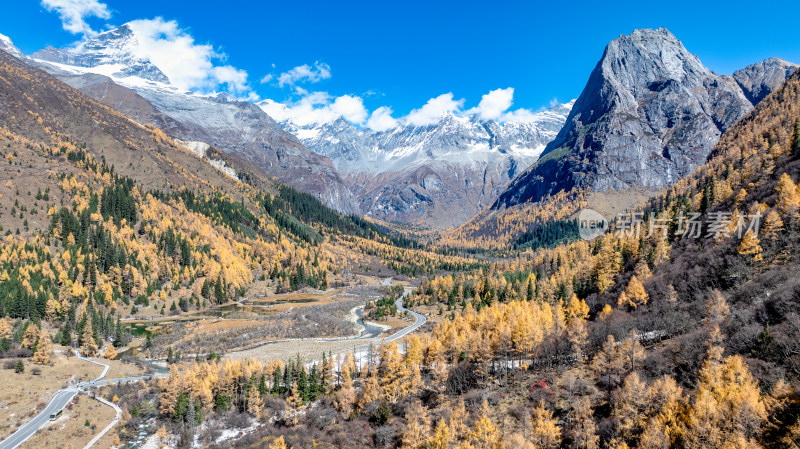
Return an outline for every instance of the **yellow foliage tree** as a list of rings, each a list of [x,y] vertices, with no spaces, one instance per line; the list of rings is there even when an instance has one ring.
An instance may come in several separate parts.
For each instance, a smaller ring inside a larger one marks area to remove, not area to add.
[[[450,431],[448,425],[443,418],[440,418],[435,428],[433,435],[428,444],[430,449],[447,449],[450,443]]]
[[[599,438],[594,420],[594,416],[590,400],[586,397],[581,397],[576,402],[569,415],[570,429],[573,437],[574,447],[582,449],[599,449]]]
[[[301,408],[303,405],[303,401],[300,395],[297,382],[293,382],[290,392],[289,396],[286,400],[287,404],[294,408]]]
[[[401,439],[403,448],[416,449],[422,448],[426,446],[430,438],[430,420],[427,410],[419,400],[415,400],[407,409],[405,414],[406,420],[406,425]]]
[[[12,328],[11,323],[9,319],[4,317],[5,318],[0,318],[0,339],[6,338],[10,338],[12,332]]]
[[[778,234],[784,230],[784,223],[780,216],[780,214],[774,210],[770,210],[767,214],[764,220],[764,225],[762,228],[762,235],[769,238],[775,238]]]
[[[610,304],[605,304],[602,309],[598,316],[598,317],[601,321],[605,321],[610,317],[613,312],[613,310]]]
[[[537,407],[533,409],[532,418],[531,439],[537,448],[550,449],[559,447],[561,443],[561,430],[557,424],[557,420],[553,418],[553,413],[545,408],[544,403],[540,402]]]
[[[641,305],[647,304],[649,297],[642,284],[639,280],[636,275],[633,275],[624,291],[620,296],[618,300],[618,305],[623,306],[627,306],[634,310]]]
[[[748,230],[744,235],[738,248],[737,251],[740,255],[750,256],[753,261],[762,261],[763,259],[762,253],[763,249],[760,245],[760,241],[753,230]]]
[[[288,449],[283,436],[281,436],[276,439],[270,444],[268,449]]]
[[[410,373],[400,353],[397,343],[393,342],[381,344],[381,357],[379,369],[381,380],[381,384],[385,398],[390,402],[395,402],[409,391],[409,387]]]
[[[716,357],[709,358],[704,364],[700,374],[700,379],[688,417],[687,428],[684,435],[689,447],[757,447],[756,439],[767,416],[766,408],[756,381],[750,373],[740,356],[734,355],[721,360]]]
[[[84,355],[91,356],[95,354],[97,350],[97,344],[93,337],[92,320],[87,318],[84,328],[81,338],[82,338],[82,350],[84,351]]]
[[[263,407],[263,402],[260,394],[255,384],[248,389],[247,400],[247,412],[256,417],[259,415]]]
[[[463,398],[459,398],[454,407],[452,409],[448,421],[449,432],[452,439],[455,440],[464,436],[467,432],[466,419],[466,407]]]
[[[361,393],[361,397],[359,401],[359,406],[362,407],[379,399],[382,394],[381,387],[379,383],[376,370],[372,370],[364,383]]]
[[[777,204],[779,209],[785,212],[791,212],[796,210],[800,205],[800,191],[798,191],[798,187],[787,173],[783,173],[779,179],[776,187],[776,191],[778,195]]]
[[[50,363],[50,359],[52,347],[51,340],[49,336],[43,333],[38,342],[36,351],[33,355],[32,359],[33,363],[41,365],[45,365]]]
[[[33,346],[39,338],[39,330],[37,326],[31,323],[27,327],[25,331],[21,342],[21,346],[27,348],[32,348]]]
[[[618,437],[624,440],[631,440],[640,433],[645,422],[646,416],[647,401],[646,392],[647,387],[645,383],[641,381],[637,373],[633,371],[625,380],[622,386],[615,394],[613,398],[612,421],[614,422]]]
[[[342,370],[340,385],[340,389],[335,392],[334,401],[335,406],[345,417],[349,417],[352,412],[355,403],[356,395],[353,385],[352,375],[349,366],[345,365]]]
[[[498,430],[492,421],[490,416],[488,402],[484,400],[478,416],[472,429],[468,433],[468,439],[472,446],[479,449],[500,449],[501,443]]]

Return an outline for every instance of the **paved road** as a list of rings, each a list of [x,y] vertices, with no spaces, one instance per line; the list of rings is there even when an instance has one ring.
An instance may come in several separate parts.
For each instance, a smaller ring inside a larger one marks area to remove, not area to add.
[[[77,357],[85,361],[105,367],[99,377],[88,382],[84,382],[59,390],[44,410],[6,439],[0,443],[0,449],[11,449],[16,447],[29,438],[40,428],[49,421],[51,415],[63,409],[72,399],[78,393],[104,377],[108,371],[109,366],[83,357],[76,351]]]
[[[404,337],[426,323],[427,319],[424,315],[406,308],[402,305],[404,300],[412,290],[410,288],[406,288],[404,294],[395,303],[398,310],[402,312],[407,312],[415,317],[415,322],[409,326],[408,326],[392,335],[383,339],[383,341],[389,342]]]
[[[152,377],[153,376],[134,376],[116,379],[103,379],[109,370],[110,366],[82,356],[76,351],[77,357],[84,361],[98,365],[104,368],[100,376],[90,381],[82,382],[58,391],[44,410],[6,439],[0,442],[0,449],[12,449],[18,446],[33,435],[43,426],[50,421],[50,415],[62,410],[73,398],[77,393],[84,392],[91,387],[102,386],[110,383],[121,382],[135,381]],[[120,416],[118,411],[118,416],[108,429],[114,425]]]
[[[0,442],[0,449],[11,449],[16,447],[32,436],[35,432],[50,420],[50,415],[65,407],[79,391],[79,387],[73,386],[59,391],[41,413],[36,416],[4,441]]]

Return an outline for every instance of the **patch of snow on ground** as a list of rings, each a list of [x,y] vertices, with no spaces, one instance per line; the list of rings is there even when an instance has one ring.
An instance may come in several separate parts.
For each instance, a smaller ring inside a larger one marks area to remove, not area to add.
[[[201,158],[205,156],[205,152],[210,148],[210,145],[204,142],[200,141],[186,141],[178,139],[175,139],[175,142],[182,146],[196,155]]]
[[[235,172],[232,168],[225,165],[225,161],[221,160],[213,159],[209,159],[208,161],[210,165],[232,178],[238,181],[240,180]]]

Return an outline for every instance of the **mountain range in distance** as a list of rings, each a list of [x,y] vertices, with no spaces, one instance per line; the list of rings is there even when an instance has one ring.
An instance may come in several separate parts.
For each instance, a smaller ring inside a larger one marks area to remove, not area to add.
[[[773,57],[725,76],[710,71],[666,29],[641,29],[610,42],[578,99],[540,111],[527,120],[499,122],[478,117],[448,114],[432,125],[401,124],[389,130],[376,131],[356,126],[340,117],[323,123],[298,123],[291,120],[275,121],[268,113],[281,105],[268,100],[256,104],[224,94],[204,95],[177,89],[153,62],[135,56],[138,43],[134,28],[125,25],[89,39],[79,47],[68,49],[45,48],[26,58],[6,38],[0,41],[1,47],[141,123],[150,123],[202,152],[212,149],[236,155],[274,177],[314,196],[338,211],[382,220],[442,229],[459,226],[475,216],[539,201],[561,191],[584,189],[607,197],[622,191],[655,192],[691,172],[706,160],[721,134],[786,79],[798,66]]]

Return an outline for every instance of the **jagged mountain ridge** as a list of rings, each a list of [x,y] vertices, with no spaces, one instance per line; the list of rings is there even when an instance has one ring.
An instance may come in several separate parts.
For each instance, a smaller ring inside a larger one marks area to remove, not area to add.
[[[249,102],[239,100],[227,94],[203,95],[185,91],[172,85],[162,71],[145,58],[138,56],[136,35],[129,25],[124,25],[116,29],[97,35],[74,49],[57,49],[50,47],[35,53],[30,61],[102,102],[117,109],[141,123],[152,123],[174,137],[190,141],[199,141],[242,157],[255,164],[268,174],[301,190],[314,194],[330,207],[349,214],[359,213],[358,204],[329,160],[307,149],[292,135],[281,128],[259,107]],[[152,107],[145,105],[142,100],[148,102]],[[122,88],[113,87],[109,81]]]
[[[573,103],[569,102],[536,114],[531,121],[498,123],[494,120],[482,120],[476,116],[462,117],[450,113],[444,114],[438,122],[430,125],[411,125],[401,126],[385,131],[375,131],[359,128],[340,118],[330,122],[300,126],[289,121],[280,122],[281,126],[294,134],[309,148],[330,158],[338,169],[344,173],[364,172],[381,173],[402,170],[410,164],[424,164],[432,160],[447,159],[455,153],[463,156],[472,153],[491,154],[506,157],[510,156],[536,158],[561,127]]]
[[[778,58],[769,58],[764,61],[754,64],[734,72],[733,77],[737,82],[747,98],[755,105],[765,98],[768,94],[782,85],[800,66],[783,60]]]
[[[144,188],[168,191],[187,185],[191,181],[197,179],[209,186],[233,195],[238,194],[235,181],[216,168],[187,151],[163,139],[163,133],[140,125],[118,112],[93,100],[86,95],[30,65],[0,48],[0,65],[3,81],[0,86],[0,119],[10,131],[28,138],[56,144],[67,136],[68,141],[84,143],[92,154],[115,167],[116,173],[137,179]],[[182,167],[184,171],[176,170],[176,165]],[[58,167],[52,171],[58,174]]]
[[[284,129],[293,133],[310,149],[329,158],[341,173],[356,196],[364,213],[384,220],[420,223],[442,228],[461,224],[492,203],[497,196],[520,171],[535,162],[547,143],[554,138],[574,103],[570,102],[535,114],[526,122],[485,120],[473,115],[468,117],[446,114],[435,124],[421,126],[407,125],[380,132],[359,128],[340,118],[330,122],[300,126],[290,121],[280,122]]]
[[[67,50],[48,47],[35,53],[33,58],[61,64],[86,68],[100,69],[107,75],[116,78],[124,78],[133,77],[155,83],[170,84],[168,77],[148,59],[137,55],[138,42],[133,30],[130,25],[126,24],[115,29],[100,34],[78,45],[75,49]]]
[[[21,52],[15,46],[10,38],[0,33],[0,49],[5,51],[11,55],[17,57],[21,57]]]
[[[493,208],[507,207],[529,201],[536,201],[563,190],[584,188],[600,192],[640,187],[659,189],[685,176],[704,162],[723,132],[752,109],[754,105],[740,85],[754,86],[747,91],[752,98],[761,98],[784,81],[789,70],[775,69],[777,59],[765,61],[737,72],[738,76],[720,76],[703,66],[696,56],[688,52],[681,42],[665,28],[654,30],[637,30],[610,42],[568,117],[564,127],[544,151],[541,159],[518,177],[498,199]]]

